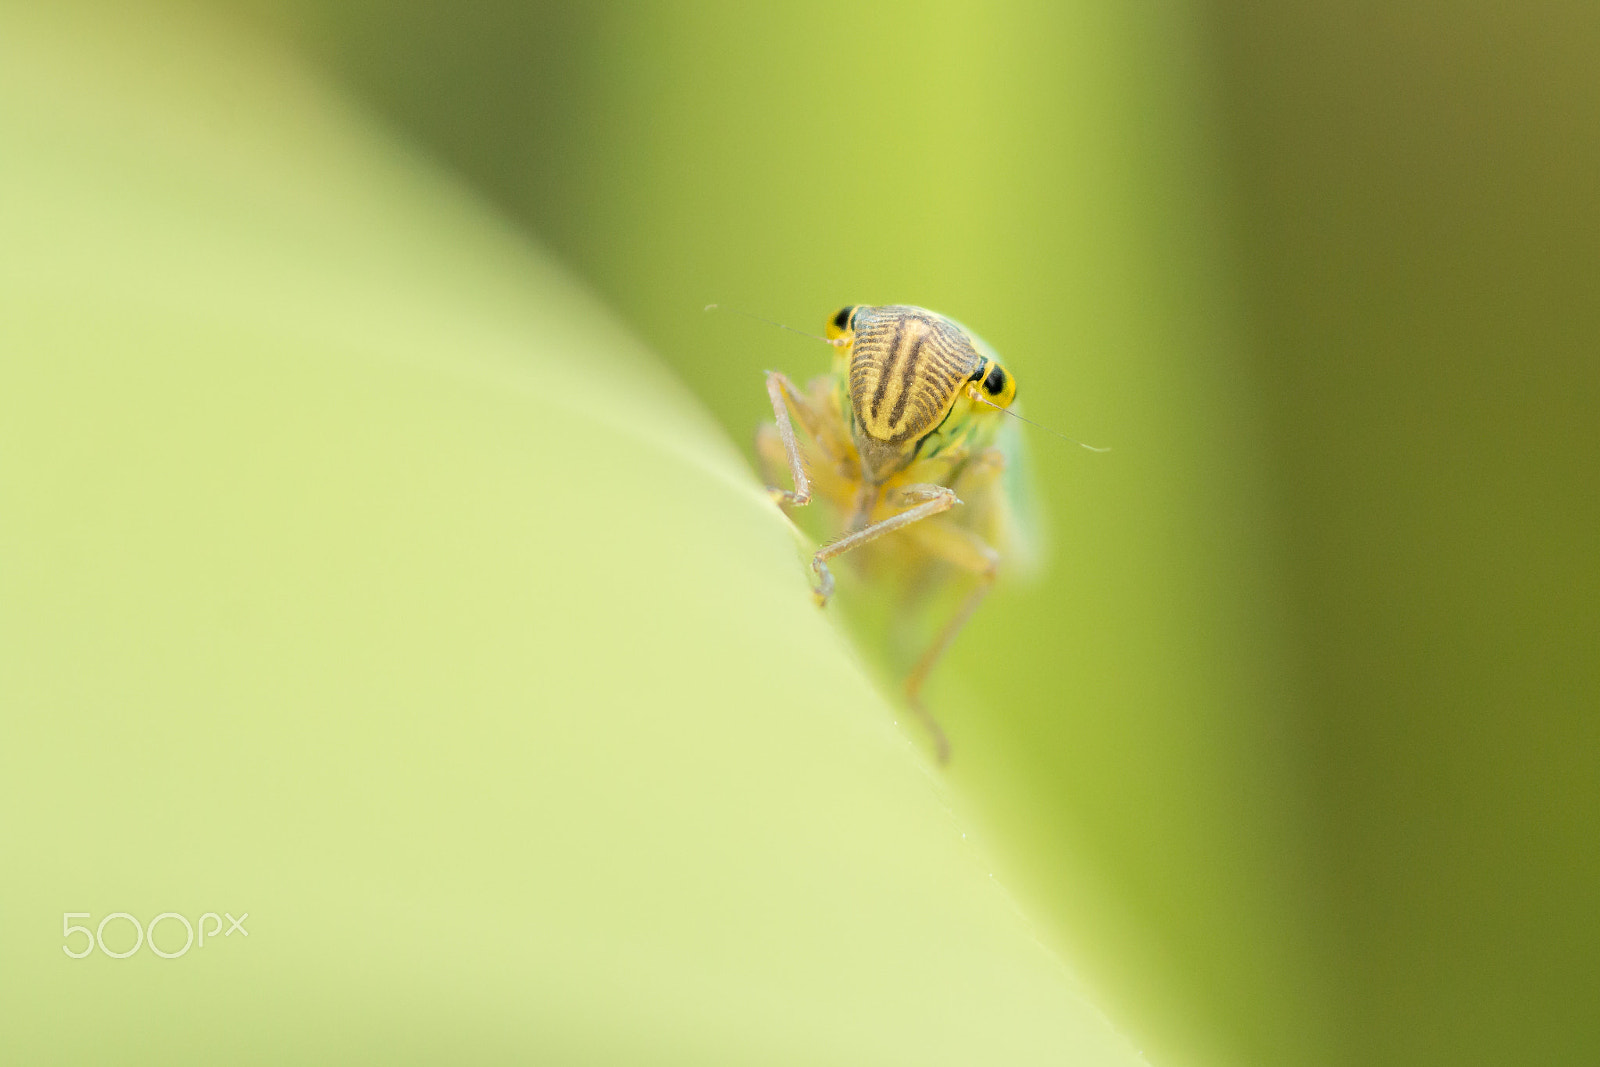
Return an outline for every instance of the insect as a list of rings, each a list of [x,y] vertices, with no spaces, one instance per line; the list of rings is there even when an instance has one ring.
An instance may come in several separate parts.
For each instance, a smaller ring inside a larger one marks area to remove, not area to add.
[[[758,430],[757,449],[770,493],[788,511],[821,500],[836,519],[837,537],[821,545],[811,560],[816,600],[824,605],[836,588],[830,562],[847,553],[867,578],[889,589],[904,605],[937,604],[945,615],[904,680],[907,705],[930,731],[940,763],[949,761],[949,739],[922,701],[922,690],[933,668],[995,583],[1003,567],[1026,561],[1031,545],[1018,427],[1005,416],[1016,398],[1016,382],[993,351],[973,333],[950,318],[918,307],[853,305],[841,309],[830,318],[825,337],[836,349],[832,370],[801,389],[783,373],[768,371],[765,378],[775,420]],[[793,489],[776,487],[786,466]],[[943,594],[953,584],[965,590],[958,600]]]

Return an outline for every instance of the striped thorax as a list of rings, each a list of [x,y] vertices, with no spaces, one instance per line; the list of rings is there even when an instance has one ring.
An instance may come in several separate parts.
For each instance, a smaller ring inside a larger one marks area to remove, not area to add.
[[[921,443],[946,420],[969,383],[977,383],[999,408],[1008,405],[1015,386],[996,361],[981,354],[965,330],[951,319],[922,308],[901,305],[859,306],[842,309],[830,323],[829,338],[842,338],[848,366],[846,379],[853,416],[853,434],[862,462],[864,479],[880,484],[913,462]]]

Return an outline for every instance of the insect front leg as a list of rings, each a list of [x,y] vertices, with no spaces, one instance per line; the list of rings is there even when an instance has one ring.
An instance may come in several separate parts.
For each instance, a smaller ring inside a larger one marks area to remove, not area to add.
[[[818,583],[814,590],[819,605],[825,604],[834,590],[834,578],[825,561],[891,532],[902,529],[929,517],[947,511],[960,502],[952,488],[931,484],[916,484],[904,488],[900,493],[902,501],[913,504],[907,510],[858,530],[824,546],[814,555],[812,565]]]
[[[786,457],[794,490],[785,490],[769,485],[768,490],[779,503],[798,506],[808,504],[811,499],[811,483],[803,464],[800,449],[790,417],[792,406],[810,435],[816,439],[822,416],[793,382],[780,372],[766,371],[767,390],[773,407],[777,432]]]
[[[775,488],[788,472],[787,454],[776,425],[766,421],[756,428],[755,446],[760,476],[770,496],[778,500],[782,491]]]

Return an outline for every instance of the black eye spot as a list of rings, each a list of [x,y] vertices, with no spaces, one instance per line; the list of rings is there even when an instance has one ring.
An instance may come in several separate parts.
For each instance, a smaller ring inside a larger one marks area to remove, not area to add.
[[[855,306],[847,306],[839,310],[834,317],[832,321],[833,325],[840,331],[844,331],[848,329],[848,324],[852,314],[855,310]]]
[[[1006,374],[998,365],[993,365],[983,383],[984,390],[991,396],[996,396],[1002,393],[1006,385]]]

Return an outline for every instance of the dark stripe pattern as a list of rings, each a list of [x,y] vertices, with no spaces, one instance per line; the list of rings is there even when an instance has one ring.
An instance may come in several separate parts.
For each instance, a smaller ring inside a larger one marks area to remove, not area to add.
[[[849,390],[857,424],[867,435],[885,443],[899,444],[919,438],[934,428],[947,413],[959,390],[984,361],[963,332],[947,319],[935,313],[911,306],[858,307],[849,370]]]

